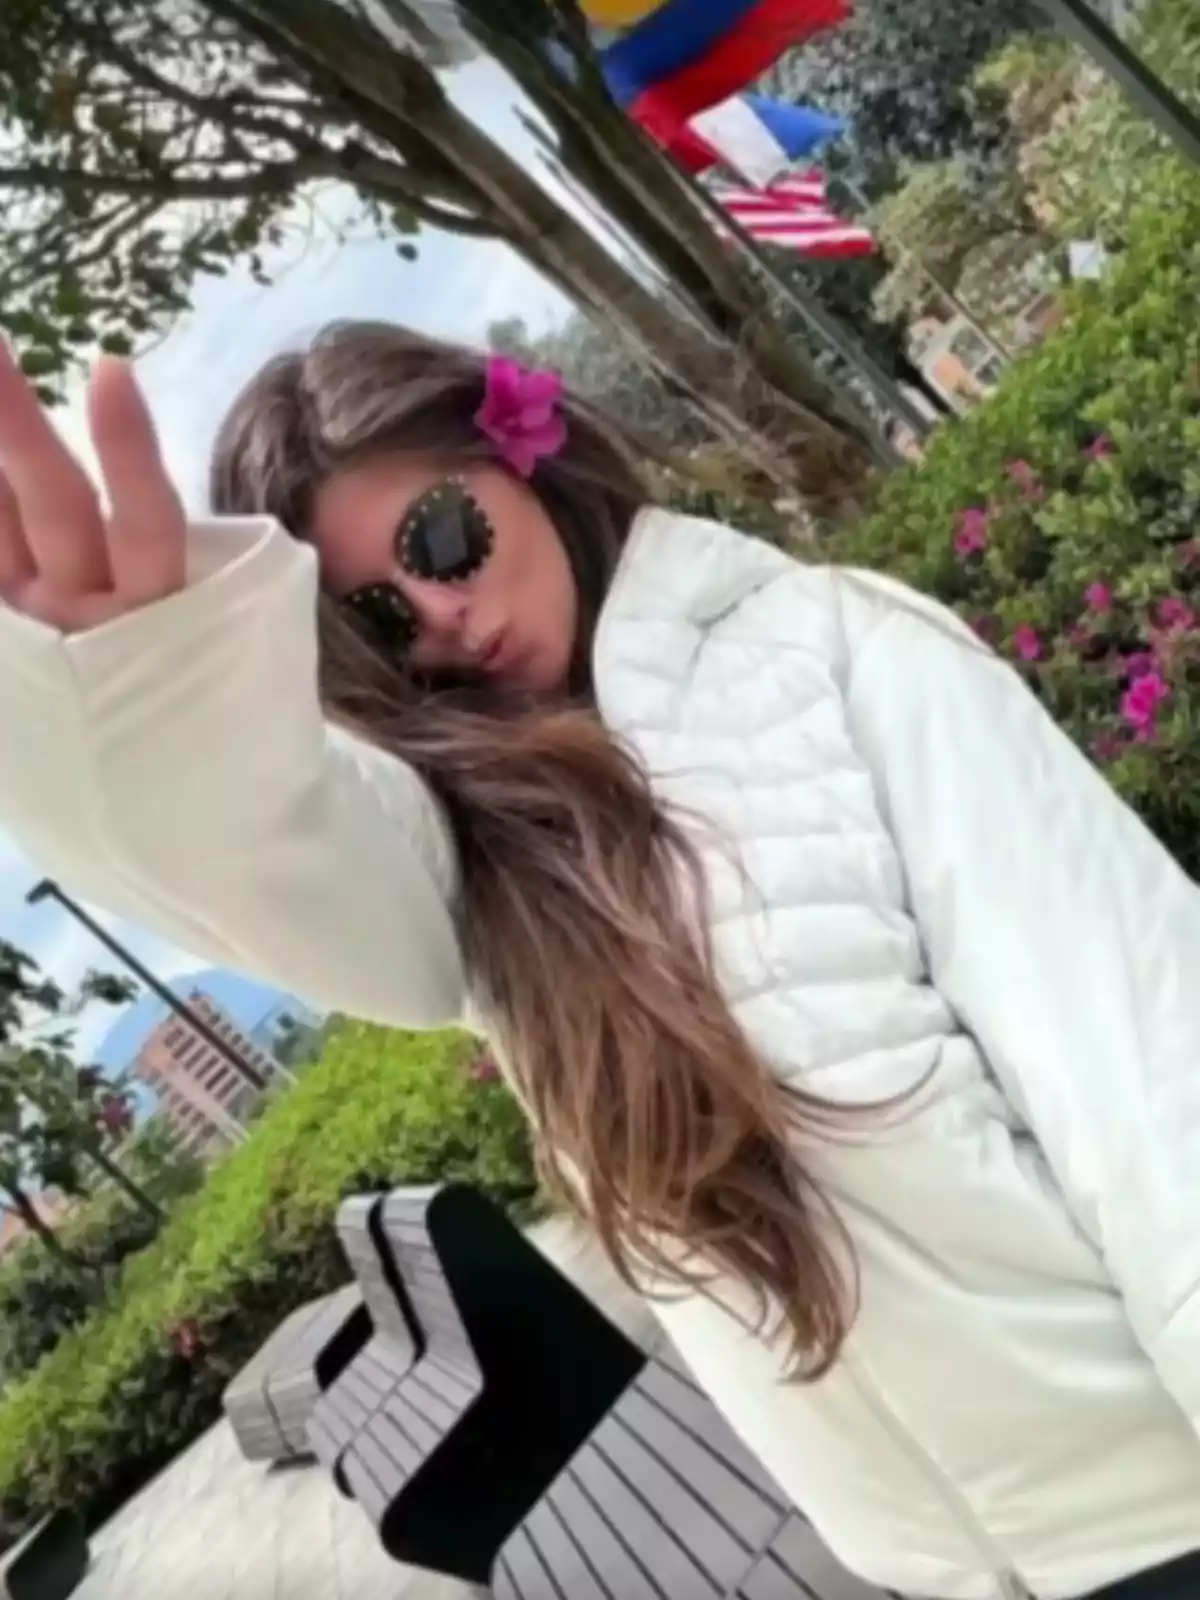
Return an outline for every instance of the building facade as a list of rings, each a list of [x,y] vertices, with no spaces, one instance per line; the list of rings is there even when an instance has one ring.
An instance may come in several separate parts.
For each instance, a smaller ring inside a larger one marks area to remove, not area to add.
[[[152,1030],[131,1067],[135,1076],[155,1093],[158,1103],[157,1114],[169,1123],[182,1149],[199,1154],[208,1146],[240,1142],[260,1096],[258,1091],[216,1047],[174,1013]],[[285,1070],[273,1056],[243,1031],[202,991],[192,991],[186,1003],[217,1036],[269,1084]]]

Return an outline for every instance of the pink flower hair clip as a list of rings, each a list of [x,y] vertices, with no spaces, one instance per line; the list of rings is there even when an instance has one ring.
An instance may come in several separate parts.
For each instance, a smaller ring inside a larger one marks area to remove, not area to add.
[[[528,369],[512,358],[493,355],[487,361],[485,398],[474,419],[478,427],[497,447],[502,458],[521,476],[530,479],[540,459],[557,454],[566,442],[567,426],[561,408],[563,381],[558,372]]]

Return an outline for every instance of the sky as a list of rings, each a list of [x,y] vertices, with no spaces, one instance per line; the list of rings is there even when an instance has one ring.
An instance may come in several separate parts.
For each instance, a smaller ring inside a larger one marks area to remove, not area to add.
[[[521,314],[533,330],[551,326],[568,312],[566,300],[505,246],[423,231],[415,264],[400,259],[392,242],[362,236],[341,244],[334,236],[337,223],[349,213],[348,198],[333,192],[322,200],[321,214],[302,247],[291,241],[267,267],[279,273],[271,287],[259,287],[244,270],[200,281],[192,310],[153,348],[138,359],[138,371],[157,420],[167,461],[189,506],[202,507],[207,450],[226,402],[267,356],[311,334],[327,320],[347,315],[404,321],[432,333],[468,341],[481,340],[489,324],[504,315]],[[89,967],[113,964],[89,935],[51,905],[25,906],[24,895],[41,874],[0,827],[0,936],[31,952],[62,985],[71,987]],[[538,166],[534,142],[516,115],[514,89],[502,73],[488,62],[473,62],[446,77],[454,97],[474,119],[534,171]],[[189,972],[203,963],[145,930],[91,909],[164,980]],[[60,414],[59,426],[83,459],[90,462],[78,387]],[[88,1013],[80,1030],[79,1047],[85,1053],[112,1024],[110,1014]]]

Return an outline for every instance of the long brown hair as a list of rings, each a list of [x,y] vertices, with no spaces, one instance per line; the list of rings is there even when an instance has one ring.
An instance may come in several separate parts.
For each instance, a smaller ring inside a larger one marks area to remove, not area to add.
[[[586,1217],[628,1282],[656,1278],[702,1289],[724,1271],[756,1291],[760,1326],[782,1318],[798,1371],[817,1376],[834,1360],[852,1314],[853,1295],[841,1228],[802,1159],[804,1136],[829,1132],[837,1115],[827,1103],[781,1085],[754,1051],[715,980],[702,865],[685,828],[660,805],[640,764],[603,727],[587,694],[591,631],[627,533],[646,495],[627,445],[587,407],[568,399],[569,441],[560,454],[539,464],[532,484],[554,519],[577,579],[584,616],[573,693],[555,702],[522,700],[467,686],[419,687],[367,649],[328,603],[321,610],[322,691],[329,715],[349,721],[418,772],[445,807],[462,867],[457,923],[467,969],[533,1122],[543,1173],[551,1192]],[[305,536],[315,487],[340,467],[386,450],[428,451],[458,459],[487,455],[473,420],[484,387],[484,358],[389,325],[342,323],[325,330],[307,349],[273,358],[236,400],[219,434],[211,474],[211,502],[218,513],[273,513],[297,537]]]

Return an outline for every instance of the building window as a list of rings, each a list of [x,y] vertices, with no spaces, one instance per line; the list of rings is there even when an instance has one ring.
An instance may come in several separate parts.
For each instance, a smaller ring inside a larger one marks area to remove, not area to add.
[[[992,356],[993,352],[989,344],[970,326],[961,328],[956,334],[951,345],[952,352],[972,374],[978,374]]]
[[[209,1088],[222,1071],[222,1064],[220,1058],[210,1056],[199,1063],[193,1075],[196,1082],[203,1088]]]
[[[980,367],[975,374],[979,383],[989,387],[995,387],[1000,381],[1004,372],[1003,362],[997,357],[993,356]]]

